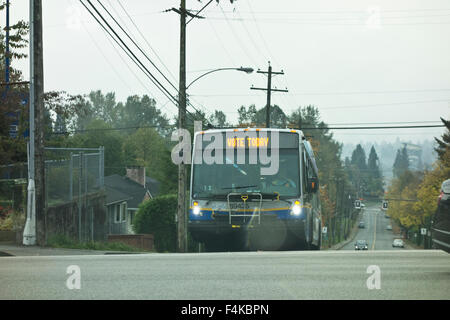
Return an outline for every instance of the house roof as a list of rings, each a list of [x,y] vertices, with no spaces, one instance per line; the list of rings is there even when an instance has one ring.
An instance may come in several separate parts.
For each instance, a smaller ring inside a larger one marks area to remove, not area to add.
[[[106,203],[104,204],[108,205],[119,202],[127,201],[133,199],[131,198],[133,197],[128,194],[126,194],[106,185],[105,187],[106,191]]]
[[[121,175],[113,174],[115,175],[106,176],[104,179],[107,193],[111,190],[111,199],[119,195],[123,196],[126,195],[128,196],[127,204],[129,208],[138,208],[139,204],[143,201],[148,189],[143,187],[143,186],[132,180],[127,177],[119,176]],[[107,199],[109,195],[107,194]]]

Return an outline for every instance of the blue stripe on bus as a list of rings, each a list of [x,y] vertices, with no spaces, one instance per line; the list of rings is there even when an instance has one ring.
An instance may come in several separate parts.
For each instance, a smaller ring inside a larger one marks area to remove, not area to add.
[[[265,215],[271,215],[276,214],[280,220],[289,220],[293,219],[300,220],[306,220],[306,212],[307,208],[301,208],[301,214],[298,216],[291,215],[290,209],[286,210],[278,210],[274,208],[274,210],[266,209],[261,213],[261,217],[263,220]],[[196,221],[206,221],[213,220],[212,215],[213,210],[201,210],[201,215],[194,215],[191,208],[189,211],[189,220]],[[214,210],[215,215],[220,215],[228,217],[228,211]],[[250,217],[252,214],[247,215]]]

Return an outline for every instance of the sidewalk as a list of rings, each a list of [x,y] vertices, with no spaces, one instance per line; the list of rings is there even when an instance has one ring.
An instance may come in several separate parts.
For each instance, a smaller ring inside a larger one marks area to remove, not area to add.
[[[0,258],[6,256],[57,256],[80,255],[94,255],[117,254],[139,254],[139,252],[110,251],[88,250],[74,249],[60,248],[56,248],[33,246],[27,246],[19,245],[9,242],[0,242]]]

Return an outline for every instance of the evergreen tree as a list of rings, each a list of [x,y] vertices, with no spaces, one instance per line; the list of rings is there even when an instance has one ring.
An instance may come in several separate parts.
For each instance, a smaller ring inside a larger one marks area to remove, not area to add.
[[[436,142],[438,143],[438,147],[434,149],[438,154],[439,159],[443,159],[444,154],[450,149],[450,121],[444,120],[442,117],[441,120],[445,126],[446,126],[447,130],[442,136],[442,140],[435,138]]]
[[[369,153],[368,163],[368,189],[371,195],[382,195],[383,191],[383,184],[381,172],[379,166],[379,159],[374,147],[373,145]]]
[[[355,149],[352,153],[351,162],[350,160],[351,167],[350,172],[351,172],[350,176],[352,177],[352,184],[360,197],[367,193],[368,189],[368,177],[366,157],[365,152],[361,145],[359,143]]]
[[[356,165],[357,168],[361,170],[367,170],[366,156],[364,150],[360,144],[359,143],[354,151],[353,151],[351,159],[351,164]]]
[[[396,178],[400,177],[403,173],[409,169],[409,160],[406,145],[404,145],[404,146],[401,150],[399,149],[397,150],[397,154],[394,162],[393,169],[393,173]]]

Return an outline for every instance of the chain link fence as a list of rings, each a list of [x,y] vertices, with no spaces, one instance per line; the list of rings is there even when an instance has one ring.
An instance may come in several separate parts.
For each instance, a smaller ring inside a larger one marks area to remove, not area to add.
[[[45,163],[46,207],[68,202],[73,201],[89,194],[97,192],[104,188],[104,147],[97,148],[45,148]]]
[[[106,221],[104,205],[105,201],[104,186],[104,147],[97,148],[45,148],[45,198],[47,211],[46,216],[46,228],[48,237],[64,235],[82,241],[105,240]]]

